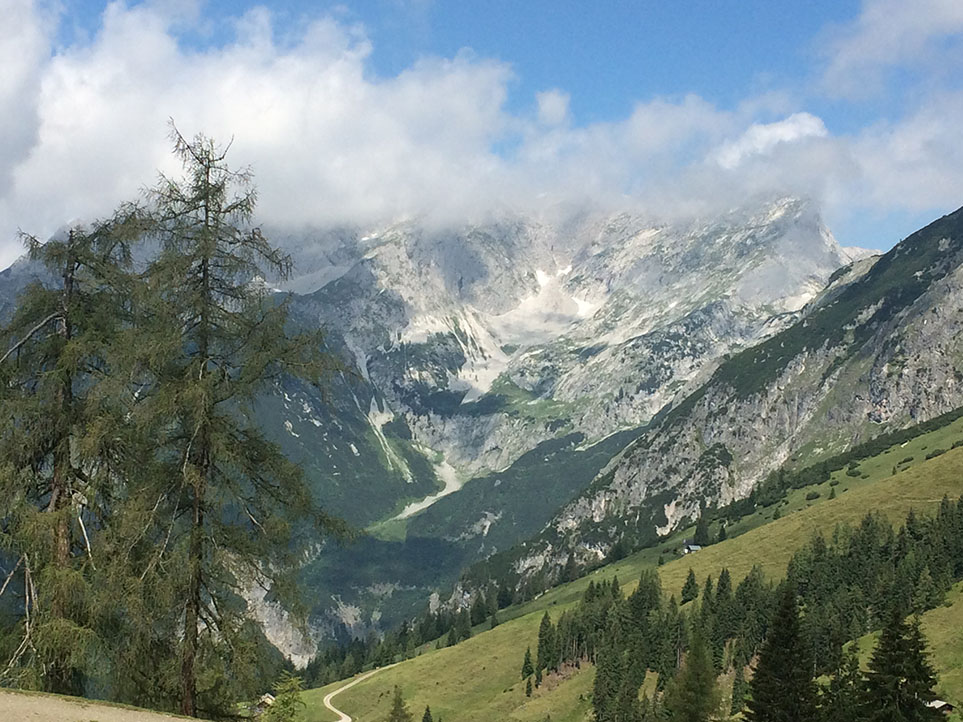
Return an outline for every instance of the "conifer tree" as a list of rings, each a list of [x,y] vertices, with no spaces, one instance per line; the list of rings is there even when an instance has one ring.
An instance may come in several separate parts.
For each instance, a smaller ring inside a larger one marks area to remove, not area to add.
[[[745,679],[744,667],[738,664],[735,674],[733,684],[730,711],[731,716],[741,713],[745,707],[748,690],[748,685]]]
[[[700,546],[706,546],[710,545],[709,526],[708,521],[703,514],[698,519],[693,539],[694,543]]]
[[[90,575],[105,558],[93,549],[98,543],[95,533],[108,509],[117,502],[118,482],[132,466],[130,429],[124,422],[124,410],[109,380],[116,360],[116,339],[130,318],[130,241],[136,233],[138,214],[133,207],[123,207],[113,218],[87,229],[73,228],[64,237],[43,243],[24,235],[30,259],[46,268],[50,281],[32,283],[21,295],[11,320],[0,331],[0,517],[3,521],[0,548],[14,564],[0,591],[1,595],[16,575],[23,594],[18,643],[9,659],[0,660],[0,683],[77,694],[82,691],[88,662],[94,655],[99,641],[97,608],[104,598],[91,587]]]
[[[578,578],[578,573],[577,564],[575,558],[574,551],[570,551],[560,579],[564,582],[571,582]]]
[[[521,676],[523,680],[531,676],[534,672],[531,655],[530,647],[527,647],[526,650],[523,663],[521,669]]]
[[[864,719],[869,722],[921,722],[940,719],[940,714],[926,705],[934,698],[935,675],[927,658],[925,641],[921,632],[918,619],[908,626],[898,608],[894,607],[891,611],[869,663],[864,690]]]
[[[666,690],[664,703],[672,722],[707,722],[718,713],[721,702],[721,697],[717,682],[710,651],[701,629],[697,624],[693,631],[692,638],[682,666],[675,678],[670,682]]]
[[[306,707],[306,703],[302,700],[301,694],[303,687],[301,679],[286,672],[274,686],[275,700],[263,716],[263,722],[297,722],[300,718],[302,710]]]
[[[458,614],[456,620],[456,635],[459,641],[465,640],[470,638],[472,634],[470,612],[466,609],[462,609]]]
[[[699,586],[694,571],[690,568],[681,593],[681,601],[683,605],[697,598],[699,594]]]
[[[624,674],[622,653],[615,639],[608,639],[604,647],[599,650],[596,661],[596,670],[593,685],[593,704],[594,718],[596,722],[614,722],[619,695],[623,687],[623,678]]]
[[[537,653],[537,669],[540,670],[546,669],[553,670],[557,667],[557,659],[558,653],[557,646],[556,631],[547,610],[543,616],[539,627]]]
[[[817,709],[815,683],[813,679],[813,664],[808,646],[801,635],[795,588],[786,582],[780,592],[778,605],[769,628],[769,632],[760,650],[758,661],[750,687],[751,693],[746,718],[753,722],[806,722],[816,719]]]
[[[624,675],[613,712],[612,718],[613,722],[641,722],[642,718],[642,708],[638,697],[639,687],[631,680],[630,675]]]
[[[422,722],[433,722],[433,718],[430,709],[430,707],[426,705],[425,711],[422,718]]]
[[[182,629],[175,642],[176,676],[156,658],[143,660],[165,670],[157,679],[178,679],[179,711],[189,716],[231,711],[237,699],[253,691],[258,629],[246,616],[242,592],[257,585],[270,589],[275,598],[298,613],[294,576],[305,548],[322,534],[344,530],[340,523],[317,509],[300,469],[260,432],[253,406],[260,394],[290,375],[319,385],[334,366],[316,334],[290,334],[285,299],[274,296],[260,278],[285,278],[292,268],[289,257],[271,245],[252,222],[256,197],[248,172],[233,171],[225,163],[225,153],[201,135],[189,142],[173,128],[174,150],[186,170],[184,180],[163,177],[150,195],[147,235],[160,249],[146,271],[145,308],[139,318],[140,398],[131,421],[150,431],[167,470],[151,479],[157,504],[149,535],[154,547],[144,565],[145,583],[156,577],[155,589],[164,589],[177,617],[167,622],[166,631]],[[149,619],[150,630],[158,628],[159,619]],[[199,679],[211,680],[199,690]]]
[[[828,684],[822,690],[820,704],[823,722],[852,722],[862,719],[862,700],[863,680],[855,643],[841,654],[841,659]]]
[[[385,722],[413,722],[413,717],[406,704],[403,698],[401,688],[395,685],[391,709]]]

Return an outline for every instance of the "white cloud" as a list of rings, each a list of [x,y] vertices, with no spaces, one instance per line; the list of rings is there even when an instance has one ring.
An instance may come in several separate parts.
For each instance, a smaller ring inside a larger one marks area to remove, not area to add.
[[[853,154],[860,164],[861,178],[873,180],[861,184],[852,201],[865,206],[877,208],[902,208],[914,211],[924,211],[934,208],[953,209],[963,204],[963,115],[963,91],[940,93],[900,122],[880,124],[867,129],[853,140]]]
[[[795,142],[805,138],[826,137],[828,132],[822,119],[808,113],[803,112],[794,114],[783,120],[766,124],[754,124],[737,140],[725,143],[713,154],[721,167],[728,169],[736,168],[748,156],[769,154],[777,145]]]
[[[863,97],[881,91],[888,70],[924,65],[932,74],[958,75],[963,27],[963,3],[959,0],[864,0],[860,14],[853,22],[836,28],[826,36],[823,51],[826,61],[823,79],[823,86],[833,94],[849,97]],[[947,62],[953,57],[958,62]]]
[[[450,58],[425,58],[393,77],[377,77],[371,70],[372,45],[362,28],[323,17],[280,39],[267,10],[253,10],[234,22],[234,38],[206,48],[181,41],[179,30],[189,25],[195,35],[210,24],[191,0],[109,5],[94,36],[55,49],[52,23],[25,0],[0,0],[6,17],[15,17],[20,32],[0,35],[0,133],[0,267],[17,256],[16,228],[44,236],[72,219],[101,216],[154,180],[157,170],[175,171],[165,124],[171,116],[186,135],[201,131],[223,141],[234,138],[230,163],[253,166],[260,196],[259,219],[274,225],[299,226],[332,223],[376,223],[402,215],[421,214],[442,222],[471,220],[502,207],[528,208],[587,198],[616,207],[634,203],[662,213],[703,210],[759,192],[806,192],[839,207],[852,203],[905,206],[953,204],[961,185],[960,95],[944,92],[897,121],[834,138],[819,117],[807,113],[790,94],[777,92],[742,100],[732,109],[721,108],[696,95],[640,101],[625,119],[579,126],[571,119],[568,94],[557,88],[535,95],[536,114],[515,115],[505,107],[515,71],[507,64],[465,52]]]
[[[545,125],[552,126],[561,125],[567,121],[569,113],[570,95],[558,89],[552,89],[537,93],[536,98],[539,122]]]
[[[34,10],[31,0],[1,0],[0,8],[7,30],[0,35],[0,107],[4,112],[0,113],[0,169],[0,199],[8,193],[12,182],[12,168],[26,156],[36,139],[38,90],[40,81],[42,61],[48,51],[52,22]]]

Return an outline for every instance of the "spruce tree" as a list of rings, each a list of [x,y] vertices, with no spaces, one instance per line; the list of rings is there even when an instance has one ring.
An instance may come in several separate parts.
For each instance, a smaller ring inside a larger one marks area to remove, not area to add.
[[[863,679],[855,644],[852,644],[841,656],[841,660],[830,680],[828,685],[823,688],[820,700],[820,706],[823,722],[851,722],[862,719],[862,701]]]
[[[699,594],[699,586],[694,571],[690,568],[681,593],[681,601],[683,605],[697,598]]]
[[[556,631],[547,610],[543,616],[539,627],[537,653],[537,669],[540,670],[546,669],[553,670],[557,667],[557,659],[558,653],[557,646]]]
[[[706,546],[710,545],[709,527],[708,521],[704,515],[699,517],[694,534],[693,540],[696,545],[702,546]]]
[[[302,698],[301,694],[303,687],[301,679],[286,672],[274,686],[275,700],[262,717],[263,722],[296,722],[301,718],[301,714],[306,705]]]
[[[530,646],[526,650],[523,663],[521,669],[521,679],[528,679],[534,672],[531,655]]]
[[[596,669],[592,697],[595,722],[614,722],[619,695],[623,687],[624,667],[622,653],[616,639],[609,639],[603,648],[599,650],[596,660]]]
[[[869,663],[864,689],[864,719],[868,722],[921,722],[940,719],[940,714],[926,705],[934,698],[935,675],[927,658],[925,642],[917,620],[908,625],[899,609],[894,607],[891,611]]]
[[[472,636],[470,612],[466,609],[462,609],[458,614],[456,621],[456,634],[458,641],[469,639]]]
[[[433,722],[433,718],[431,714],[430,707],[426,705],[425,711],[422,718],[422,722]]]
[[[561,575],[561,581],[566,582],[571,582],[578,578],[578,570],[575,558],[574,551],[570,551]]]
[[[385,722],[413,722],[413,717],[406,704],[403,698],[401,688],[395,685],[391,708],[388,716]]]
[[[733,716],[742,712],[745,707],[748,690],[748,685],[745,679],[744,667],[741,664],[737,666],[733,683],[730,712]]]
[[[697,624],[693,631],[692,638],[681,668],[666,690],[664,703],[672,722],[707,722],[715,717],[719,710],[721,699],[710,651],[701,628]]]
[[[145,584],[153,578],[166,589],[177,618],[168,621],[165,631],[182,630],[174,640],[178,706],[183,714],[231,712],[238,698],[250,694],[254,685],[259,628],[249,620],[240,592],[261,585],[292,611],[299,611],[294,575],[307,545],[325,533],[343,531],[341,524],[317,509],[301,471],[260,431],[254,408],[259,395],[291,375],[319,386],[335,365],[322,351],[318,334],[290,334],[286,300],[271,293],[261,278],[284,278],[291,272],[291,258],[272,246],[252,222],[256,196],[248,172],[233,171],[225,163],[225,153],[201,135],[189,142],[173,128],[174,150],[184,166],[184,179],[163,178],[150,193],[147,235],[160,250],[145,272],[144,311],[139,317],[139,396],[132,422],[150,431],[165,471],[152,479],[157,508],[150,518],[153,547],[144,567]],[[206,683],[200,701],[199,679],[217,680]],[[156,630],[159,619],[144,620]]]
[[[758,661],[750,687],[751,692],[746,718],[754,722],[808,722],[817,718],[816,687],[813,678],[813,664],[808,646],[801,634],[795,589],[786,582],[780,593],[777,608],[769,627],[769,632],[760,650]]]

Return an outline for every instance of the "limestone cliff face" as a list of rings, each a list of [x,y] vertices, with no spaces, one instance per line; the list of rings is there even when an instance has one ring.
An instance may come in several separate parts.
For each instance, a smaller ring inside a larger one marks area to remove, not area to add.
[[[746,496],[771,471],[798,459],[807,463],[841,451],[888,430],[919,423],[963,405],[963,209],[914,234],[873,263],[857,263],[805,309],[794,325],[722,363],[708,382],[660,420],[604,470],[586,492],[563,509],[515,566],[521,572],[546,564],[562,565],[572,547],[585,559],[603,554],[621,534],[662,535],[695,516],[703,502],[724,504]]]
[[[315,303],[317,322],[341,335],[363,376],[382,393],[392,412],[403,417],[417,442],[443,456],[464,477],[505,468],[540,442],[576,431],[592,441],[647,422],[665,405],[679,401],[704,382],[724,355],[752,345],[785,327],[839,267],[853,259],[836,243],[809,202],[782,198],[737,209],[716,218],[668,224],[631,214],[609,216],[587,213],[561,222],[519,217],[453,231],[430,230],[409,221],[367,234],[344,235],[321,242],[299,241],[303,274],[292,285]]]

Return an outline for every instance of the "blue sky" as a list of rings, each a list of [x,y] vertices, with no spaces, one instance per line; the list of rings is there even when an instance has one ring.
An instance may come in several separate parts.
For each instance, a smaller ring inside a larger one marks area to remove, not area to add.
[[[843,244],[884,247],[963,202],[963,4],[957,0],[875,0],[626,2],[386,0],[356,2],[151,0],[143,2],[0,0],[0,8],[19,30],[0,39],[5,68],[0,84],[0,130],[9,141],[0,150],[0,264],[13,258],[15,228],[48,233],[66,220],[104,213],[170,164],[165,124],[172,117],[185,132],[235,138],[234,161],[254,165],[266,219],[301,226],[337,222],[376,223],[401,215],[431,213],[455,222],[507,207],[520,209],[584,200],[669,214],[710,213],[764,192],[806,194],[820,203],[831,228]]]

